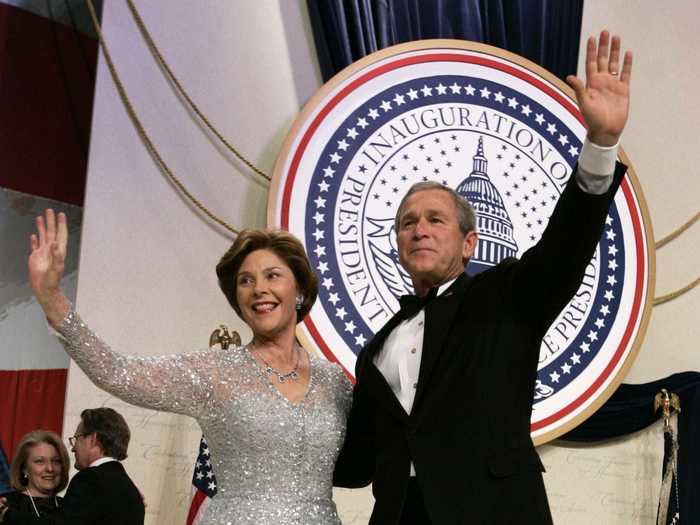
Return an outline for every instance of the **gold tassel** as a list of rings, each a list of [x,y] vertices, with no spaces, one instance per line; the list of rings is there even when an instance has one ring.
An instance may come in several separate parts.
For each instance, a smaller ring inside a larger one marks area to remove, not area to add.
[[[662,389],[655,397],[654,406],[655,413],[661,408],[664,421],[664,453],[666,448],[666,435],[671,441],[671,447],[670,456],[666,462],[663,474],[659,497],[657,520],[657,525],[668,525],[668,511],[672,490],[675,494],[676,504],[676,511],[670,524],[674,525],[680,522],[679,509],[680,511],[677,475],[677,462],[679,445],[677,439],[677,415],[681,410],[679,397],[674,393],[670,394],[666,389]]]

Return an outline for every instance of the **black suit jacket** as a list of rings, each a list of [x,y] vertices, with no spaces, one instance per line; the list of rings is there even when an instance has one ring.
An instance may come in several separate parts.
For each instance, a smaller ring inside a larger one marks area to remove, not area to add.
[[[0,496],[6,499],[6,503],[8,510],[3,521],[3,525],[30,525],[49,522],[48,518],[52,517],[61,512],[62,501],[62,497],[38,497],[32,498],[21,492],[14,492]],[[36,506],[39,516],[38,518],[33,506]],[[46,521],[41,521],[42,515]]]
[[[111,461],[101,465],[81,470],[71,480],[59,511],[50,516],[42,515],[40,520],[32,513],[19,513],[12,515],[10,523],[36,523],[58,525],[144,525],[145,507],[140,493],[127,474],[122,464],[117,461]]]
[[[372,360],[392,330],[401,322],[398,316],[393,317],[358,356],[354,397],[345,442],[336,465],[334,481],[337,486],[360,487],[372,482],[376,502],[370,523],[388,524],[399,523],[412,460],[428,513],[435,524],[548,524],[551,518],[542,477],[543,468],[530,438],[530,420],[541,340],[549,326],[577,290],[601,234],[608,209],[626,169],[624,165],[618,164],[611,189],[604,195],[591,195],[581,191],[574,180],[566,187],[539,242],[518,260],[510,259],[472,278],[464,274],[444,293],[426,306],[422,360],[414,403],[410,415],[406,413]]]

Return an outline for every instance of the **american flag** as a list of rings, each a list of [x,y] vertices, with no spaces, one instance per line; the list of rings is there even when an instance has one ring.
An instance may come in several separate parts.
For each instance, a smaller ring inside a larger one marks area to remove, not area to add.
[[[208,505],[210,501],[217,493],[217,485],[211,462],[209,448],[203,435],[200,441],[199,453],[195,465],[192,481],[192,498],[186,522],[187,525],[197,525],[202,519],[205,514]]]

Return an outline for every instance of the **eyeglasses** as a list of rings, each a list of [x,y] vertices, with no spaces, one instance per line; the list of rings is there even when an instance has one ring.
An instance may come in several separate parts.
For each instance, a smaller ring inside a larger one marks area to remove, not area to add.
[[[86,435],[87,434],[79,433],[73,436],[69,437],[68,440],[71,447],[75,447],[77,439]]]

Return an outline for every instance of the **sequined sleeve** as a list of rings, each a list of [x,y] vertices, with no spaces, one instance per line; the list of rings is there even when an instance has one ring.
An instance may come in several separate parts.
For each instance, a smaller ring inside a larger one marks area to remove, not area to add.
[[[152,357],[124,356],[115,352],[93,332],[89,328],[75,311],[71,310],[58,327],[59,339],[70,356],[96,386],[129,403],[147,408],[196,416],[209,402],[212,390],[211,386],[217,375],[217,350],[212,349],[194,353]]]
[[[338,406],[346,418],[348,417],[352,406],[352,402],[353,388],[351,383],[344,371],[339,365],[335,364],[333,366],[337,378],[336,383],[336,397]]]
[[[350,414],[350,410],[352,407],[352,384],[343,370],[338,363],[332,363],[323,360],[323,367],[327,370],[329,381],[329,386],[331,389],[336,409],[346,419]]]

